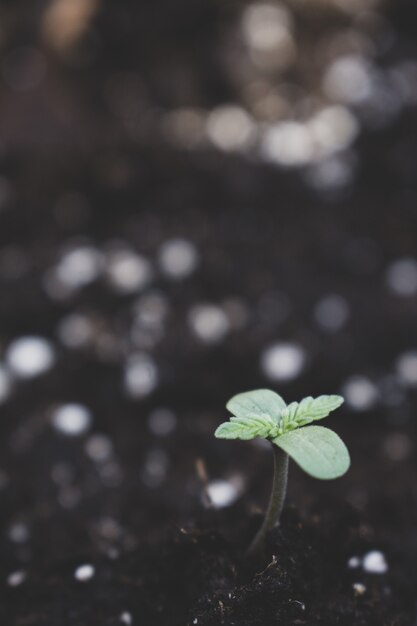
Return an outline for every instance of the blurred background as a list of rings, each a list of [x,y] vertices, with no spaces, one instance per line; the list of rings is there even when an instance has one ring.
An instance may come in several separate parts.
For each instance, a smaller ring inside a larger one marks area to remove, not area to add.
[[[353,506],[364,521],[364,533],[390,546],[391,559],[412,559],[417,554],[415,445],[417,384],[417,176],[417,6],[410,0],[291,0],[283,1],[153,0],[2,0],[0,7],[0,412],[1,568],[5,576],[36,563],[88,554],[116,555],[204,511],[203,474],[215,509],[264,505],[272,461],[262,445],[216,442],[211,433],[225,417],[224,405],[233,393],[259,387],[272,387],[290,401],[322,393],[343,393],[347,403],[331,423],[352,448],[353,468],[340,482],[322,485],[292,469],[290,500],[305,504],[330,493]]]

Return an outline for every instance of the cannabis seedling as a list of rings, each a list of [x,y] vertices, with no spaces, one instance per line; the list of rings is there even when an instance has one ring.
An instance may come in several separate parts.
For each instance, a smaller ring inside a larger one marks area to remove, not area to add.
[[[229,421],[220,425],[215,432],[216,438],[250,440],[258,437],[270,440],[274,453],[274,476],[269,504],[263,523],[249,549],[249,555],[259,555],[263,552],[267,533],[278,524],[286,495],[289,456],[306,472],[314,478],[325,480],[338,478],[348,470],[350,463],[349,453],[345,445],[335,432],[321,426],[308,426],[311,422],[325,418],[332,411],[338,408],[344,401],[342,397],[337,395],[322,395],[316,398],[310,396],[305,398],[300,402],[285,403],[281,396],[270,390],[262,389],[236,395],[227,403],[227,409],[233,414]]]

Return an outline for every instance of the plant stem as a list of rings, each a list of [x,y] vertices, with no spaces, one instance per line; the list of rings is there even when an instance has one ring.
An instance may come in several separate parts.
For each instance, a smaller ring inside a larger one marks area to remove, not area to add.
[[[279,522],[285,499],[287,486],[289,457],[286,453],[275,445],[271,443],[274,456],[274,474],[271,494],[266,514],[263,522],[248,550],[247,554],[249,558],[262,556],[264,554],[266,536]]]

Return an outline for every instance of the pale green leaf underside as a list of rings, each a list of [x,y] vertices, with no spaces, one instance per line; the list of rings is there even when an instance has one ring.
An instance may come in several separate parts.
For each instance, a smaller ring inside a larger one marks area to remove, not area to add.
[[[322,395],[316,398],[309,396],[303,399],[300,403],[296,402],[290,403],[281,413],[282,418],[289,424],[294,424],[294,426],[302,426],[316,420],[322,419],[326,417],[333,411],[343,404],[344,400],[340,395]]]
[[[277,437],[272,442],[286,452],[306,473],[316,478],[325,480],[338,478],[346,472],[350,465],[350,458],[346,446],[336,433],[324,427],[318,426],[309,426],[294,430]]]
[[[244,418],[254,416],[264,416],[271,417],[275,422],[279,421],[281,410],[286,408],[286,404],[280,395],[270,390],[264,389],[261,389],[239,394],[233,397],[226,405],[228,410],[235,416]]]

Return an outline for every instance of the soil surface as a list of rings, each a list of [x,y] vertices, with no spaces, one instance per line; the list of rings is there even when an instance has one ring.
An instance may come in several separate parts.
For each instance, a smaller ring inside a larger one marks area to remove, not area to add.
[[[314,516],[305,524],[293,510],[286,511],[280,528],[273,532],[268,549],[273,556],[268,564],[256,574],[247,571],[238,553],[242,546],[224,539],[219,532],[201,527],[183,527],[152,548],[132,552],[116,560],[97,558],[93,561],[95,570],[94,577],[87,582],[70,581],[76,561],[35,573],[25,591],[12,590],[8,594],[11,604],[18,592],[25,609],[14,609],[7,615],[18,623],[118,624],[131,623],[134,614],[139,624],[200,624],[207,625],[226,624],[271,625],[277,623],[323,625],[332,624],[367,626],[379,624],[410,624],[412,588],[405,572],[401,574],[395,566],[393,572],[378,576],[367,574],[356,568],[346,569],[346,562],[352,553],[360,554],[370,549],[369,531],[349,508],[344,508],[334,504],[332,508]]]

